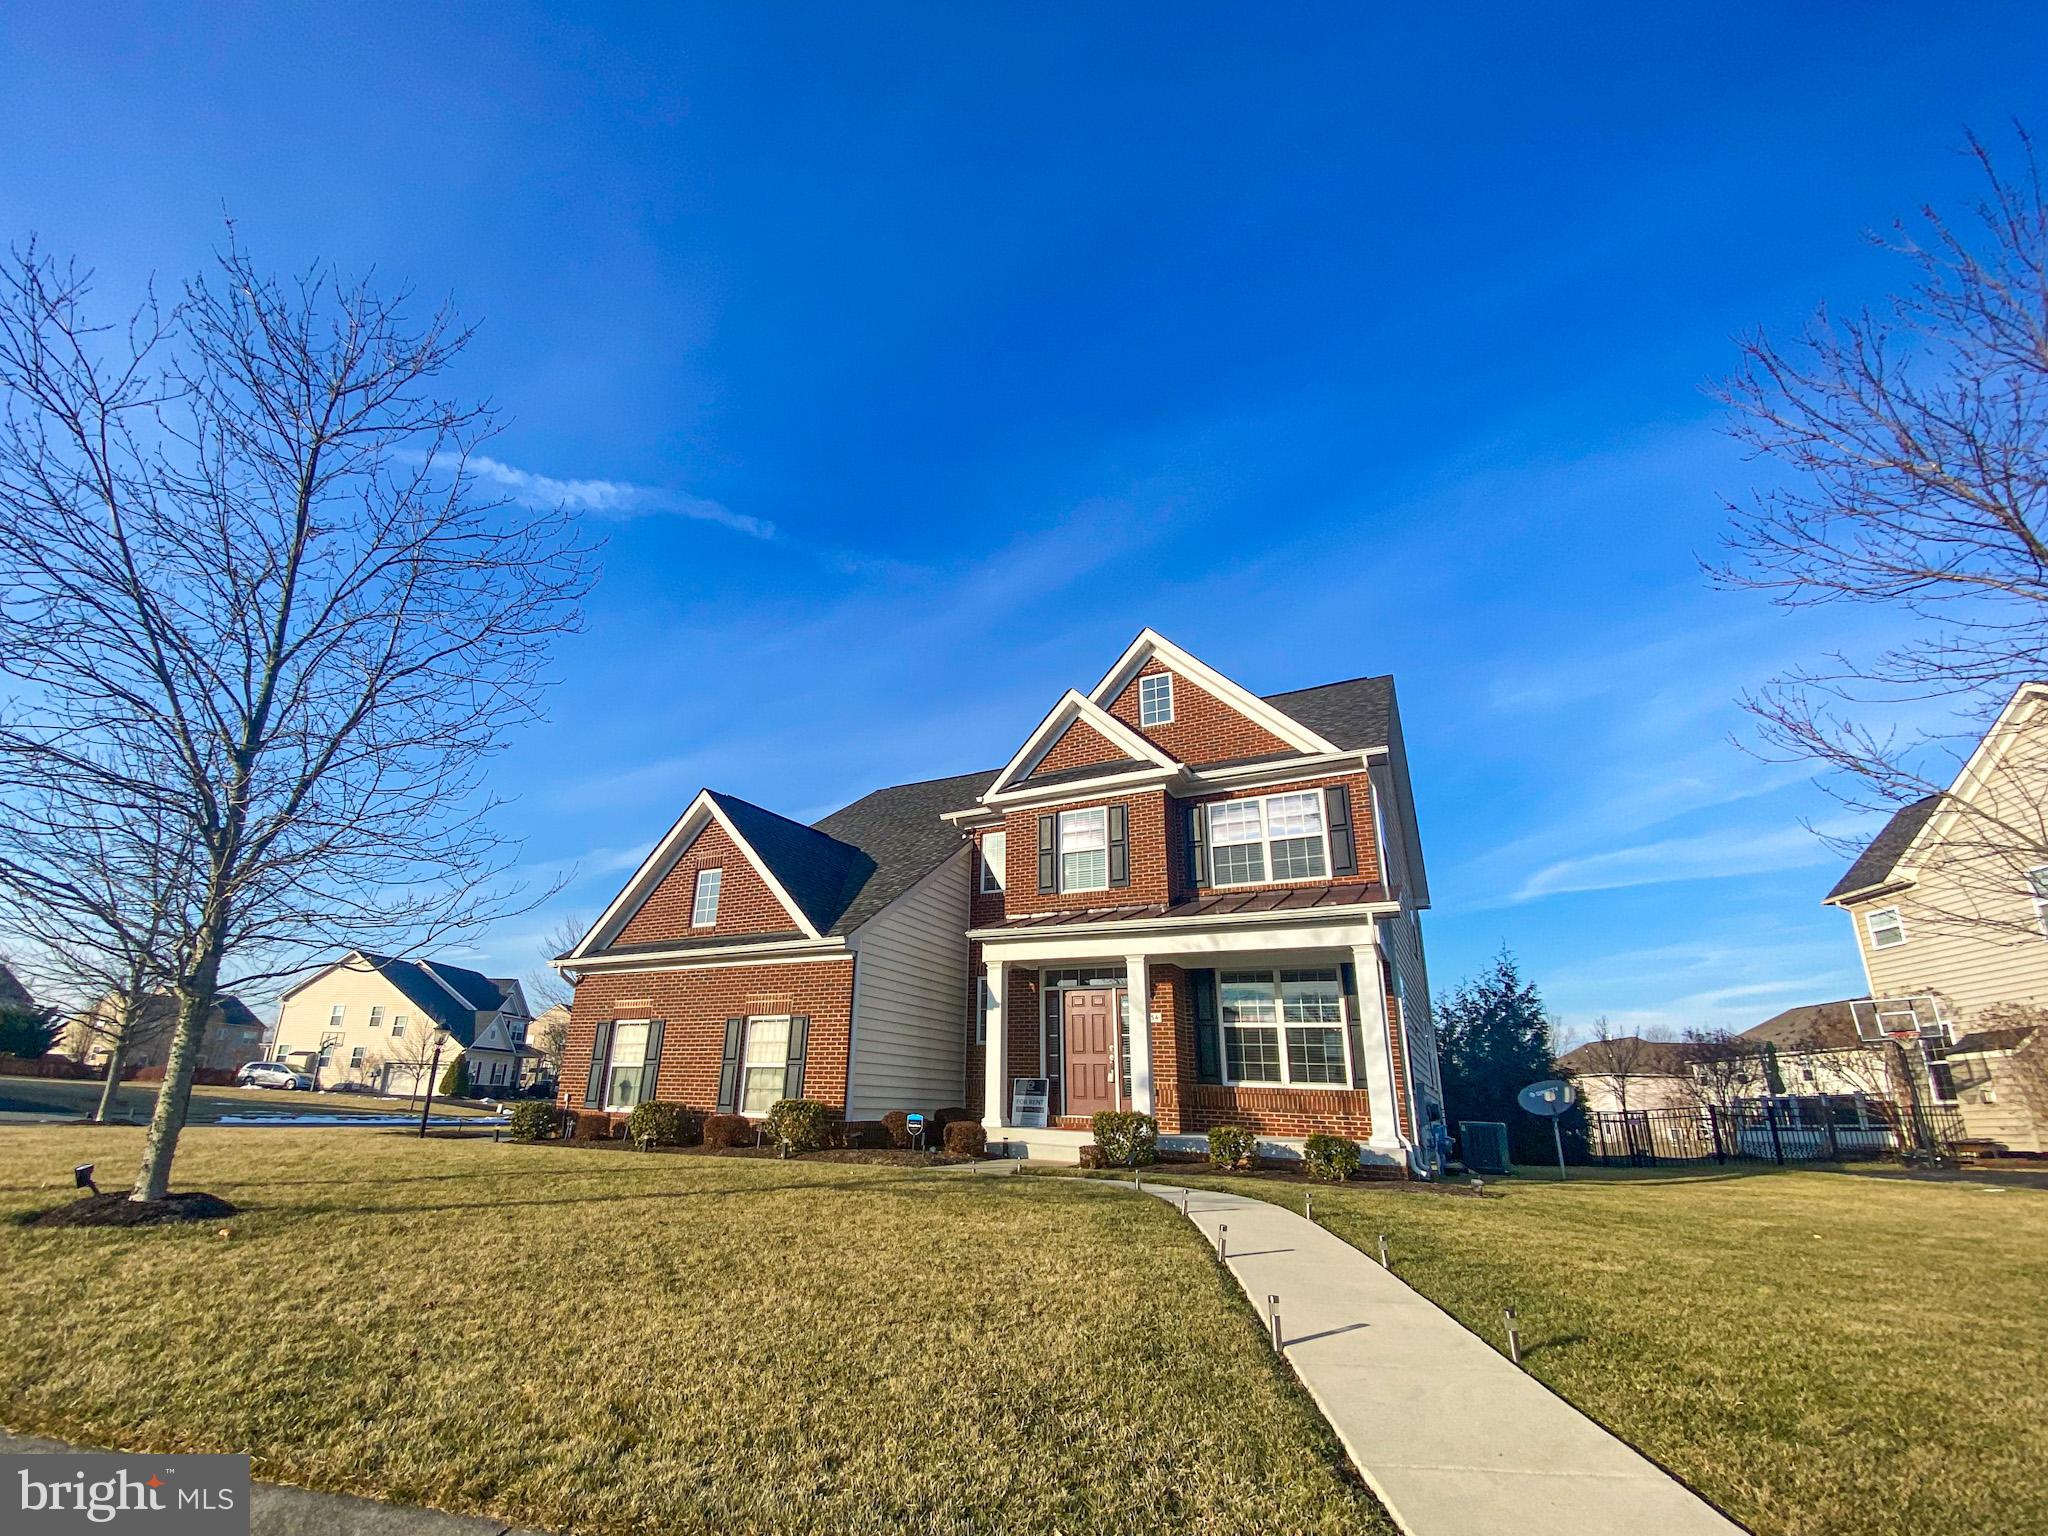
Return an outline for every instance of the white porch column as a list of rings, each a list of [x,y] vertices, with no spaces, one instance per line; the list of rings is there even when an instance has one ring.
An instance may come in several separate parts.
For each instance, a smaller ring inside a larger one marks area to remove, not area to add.
[[[1126,989],[1130,1014],[1130,1039],[1132,1095],[1133,1108],[1139,1112],[1153,1115],[1155,1108],[1150,1043],[1150,992],[1147,959],[1144,955],[1126,956]]]
[[[1007,961],[995,960],[986,964],[987,981],[990,991],[990,1003],[986,1019],[984,1050],[985,1056],[984,1110],[982,1125],[991,1133],[1004,1128],[1008,1111],[1009,1077],[1007,1059]]]
[[[1376,1150],[1395,1152],[1404,1148],[1396,1110],[1395,1075],[1383,975],[1376,938],[1373,942],[1355,945],[1352,950],[1359,1002],[1363,1060],[1356,1063],[1368,1093],[1372,1129],[1369,1145]]]

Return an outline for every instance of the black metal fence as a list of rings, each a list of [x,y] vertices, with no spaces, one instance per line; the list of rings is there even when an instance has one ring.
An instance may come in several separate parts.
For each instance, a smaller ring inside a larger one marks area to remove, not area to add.
[[[1965,1137],[1959,1114],[1953,1106],[1917,1105],[1910,1109],[1852,1094],[1756,1099],[1722,1106],[1574,1113],[1582,1118],[1583,1160],[1596,1165],[1642,1167],[1665,1164],[1841,1162],[1910,1155],[1944,1157]]]

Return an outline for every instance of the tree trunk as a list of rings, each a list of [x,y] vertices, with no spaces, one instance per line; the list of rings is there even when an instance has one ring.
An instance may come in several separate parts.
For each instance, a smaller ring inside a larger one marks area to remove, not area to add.
[[[115,1107],[120,1079],[128,1053],[127,1031],[125,1027],[112,1041],[107,1066],[107,1077],[99,1103],[92,1118],[95,1123],[107,1123]]]
[[[171,1167],[187,1114],[192,1080],[199,1059],[203,1030],[214,1003],[220,964],[217,942],[207,945],[205,956],[190,982],[177,990],[178,1017],[168,1050],[164,1076],[145,1141],[144,1154],[130,1200],[138,1202],[162,1200],[167,1194]]]

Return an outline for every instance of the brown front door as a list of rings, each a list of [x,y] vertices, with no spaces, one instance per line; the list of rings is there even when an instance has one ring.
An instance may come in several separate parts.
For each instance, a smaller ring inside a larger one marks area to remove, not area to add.
[[[1084,1117],[1119,1107],[1116,1054],[1118,1033],[1116,995],[1113,989],[1072,990],[1063,993],[1063,1030],[1065,1065],[1065,1114]]]

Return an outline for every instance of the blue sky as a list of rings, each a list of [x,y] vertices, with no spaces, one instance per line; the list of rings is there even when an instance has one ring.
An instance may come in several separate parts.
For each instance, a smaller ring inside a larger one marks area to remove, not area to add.
[[[571,497],[611,540],[588,631],[565,647],[550,719],[499,764],[534,871],[573,873],[559,901],[490,935],[472,959],[522,972],[559,916],[592,913],[702,783],[808,818],[882,784],[998,765],[1067,685],[1087,686],[1147,622],[1262,693],[1388,669],[1398,676],[1436,902],[1426,933],[1439,989],[1510,943],[1566,1024],[1746,1025],[1783,1006],[1862,990],[1846,920],[1817,904],[1839,862],[1801,822],[1841,816],[1798,772],[1744,754],[1736,692],[1849,633],[1840,617],[1793,620],[1701,582],[1728,496],[1753,483],[1703,387],[1731,367],[1735,333],[1878,297],[1901,275],[1860,233],[1975,190],[1960,139],[2040,112],[2048,16],[2030,7],[1371,8],[1351,6],[388,7],[8,7],[0,18],[10,89],[0,95],[0,225],[91,261],[110,300],[202,264],[228,210],[267,263],[372,266],[483,323],[460,382],[507,414],[493,453],[512,489]]]

